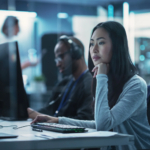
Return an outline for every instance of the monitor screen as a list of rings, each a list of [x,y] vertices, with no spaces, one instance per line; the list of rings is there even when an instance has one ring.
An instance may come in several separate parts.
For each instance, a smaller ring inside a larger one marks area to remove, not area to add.
[[[0,45],[0,116],[2,119],[15,120],[23,120],[28,118],[27,111],[27,107],[29,107],[29,104],[27,95],[25,91],[23,83],[21,67],[20,63],[20,59],[19,55],[18,46],[17,42],[8,42],[10,43],[5,43]]]

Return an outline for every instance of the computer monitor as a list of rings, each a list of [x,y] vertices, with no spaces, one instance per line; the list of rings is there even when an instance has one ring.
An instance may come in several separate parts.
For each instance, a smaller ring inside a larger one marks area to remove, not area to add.
[[[21,68],[20,61],[18,46],[17,42],[8,42],[10,43],[5,43],[0,45],[0,117],[1,119],[12,120],[26,120],[28,117],[27,111],[27,107],[29,107],[29,103],[27,95],[25,91],[22,76],[22,72]]]

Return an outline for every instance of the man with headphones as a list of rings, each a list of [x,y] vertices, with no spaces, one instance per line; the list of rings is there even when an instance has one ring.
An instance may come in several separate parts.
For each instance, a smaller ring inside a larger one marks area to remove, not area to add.
[[[61,73],[65,76],[69,74],[72,74],[68,77],[66,77],[59,83],[54,87],[52,94],[52,96],[47,106],[39,110],[38,112],[30,108],[28,108],[28,112],[29,118],[30,118],[34,119],[37,115],[41,114],[45,114],[53,116],[63,116],[72,118],[76,119],[89,120],[93,120],[92,97],[91,88],[92,76],[87,67],[85,62],[84,55],[84,47],[80,40],[74,37],[69,37],[64,35],[59,38],[59,40],[54,49],[56,66],[59,68],[60,73]]]

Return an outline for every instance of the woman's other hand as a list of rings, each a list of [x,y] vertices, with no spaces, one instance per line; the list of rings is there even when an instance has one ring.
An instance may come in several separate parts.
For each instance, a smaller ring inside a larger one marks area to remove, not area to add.
[[[94,72],[93,78],[97,77],[96,76],[96,75],[101,74],[106,74],[107,76],[109,69],[109,64],[101,63],[97,65],[93,68],[92,72]]]
[[[53,117],[46,115],[39,115],[30,123],[32,124],[38,122],[45,122],[54,123],[58,123],[58,118],[57,117]]]

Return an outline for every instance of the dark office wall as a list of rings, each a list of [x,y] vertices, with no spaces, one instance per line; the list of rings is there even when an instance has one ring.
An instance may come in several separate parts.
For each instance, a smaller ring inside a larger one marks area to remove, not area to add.
[[[36,12],[38,16],[37,23],[37,34],[38,38],[37,47],[40,48],[41,46],[40,42],[40,38],[45,34],[50,33],[61,33],[59,32],[69,33],[73,32],[72,29],[72,21],[71,17],[74,15],[95,15],[95,16],[97,15],[97,11],[96,6],[88,6],[70,5],[58,4],[50,3],[34,2],[16,1],[16,10],[23,11],[32,11]],[[57,13],[59,12],[64,12],[68,13],[69,17],[68,19],[58,19],[57,17]]]
[[[149,11],[150,9],[150,0],[140,0],[136,1],[132,1],[131,0],[130,5],[129,8],[130,6],[130,11],[145,11],[145,10]]]
[[[39,35],[46,34],[44,33],[51,32],[55,33],[60,32],[72,32],[72,22],[71,17],[74,15],[90,15],[95,16],[97,15],[97,11],[96,6],[88,6],[70,5],[58,4],[48,3],[34,2],[36,3],[30,2],[26,2],[16,1],[16,10],[25,11],[33,11],[37,12],[39,24],[38,31]],[[68,19],[58,19],[57,17],[57,13],[59,12],[64,12],[68,13],[69,17]]]
[[[104,7],[107,11],[108,9],[108,5],[109,5],[113,5],[114,9],[114,17],[123,17],[123,2],[113,2],[109,3],[109,4],[108,3],[104,5],[103,4],[103,9]]]
[[[26,2],[16,1],[16,10],[25,11],[32,11],[36,12],[38,16],[37,23],[37,33],[38,39],[37,46],[38,48],[41,47],[39,38],[40,39],[44,34],[51,33],[60,33],[64,32],[65,33],[69,33],[73,32],[72,29],[72,18],[70,18],[74,15],[88,15],[96,16],[97,14],[97,8],[93,6],[86,6],[72,5],[56,4],[52,3],[30,2]],[[57,13],[59,12],[64,12],[68,13],[69,17],[66,19],[58,19],[57,17]]]
[[[3,10],[7,10],[8,8],[8,2],[5,0],[0,0],[0,9]]]
[[[42,63],[42,72],[46,79],[46,85],[48,90],[51,90],[52,88],[56,83],[58,78],[57,77],[57,68],[55,67],[54,56],[55,58],[54,53],[54,48],[57,42],[57,34],[44,34],[46,35],[42,36],[42,50],[43,52],[46,51],[46,55],[43,56]]]

